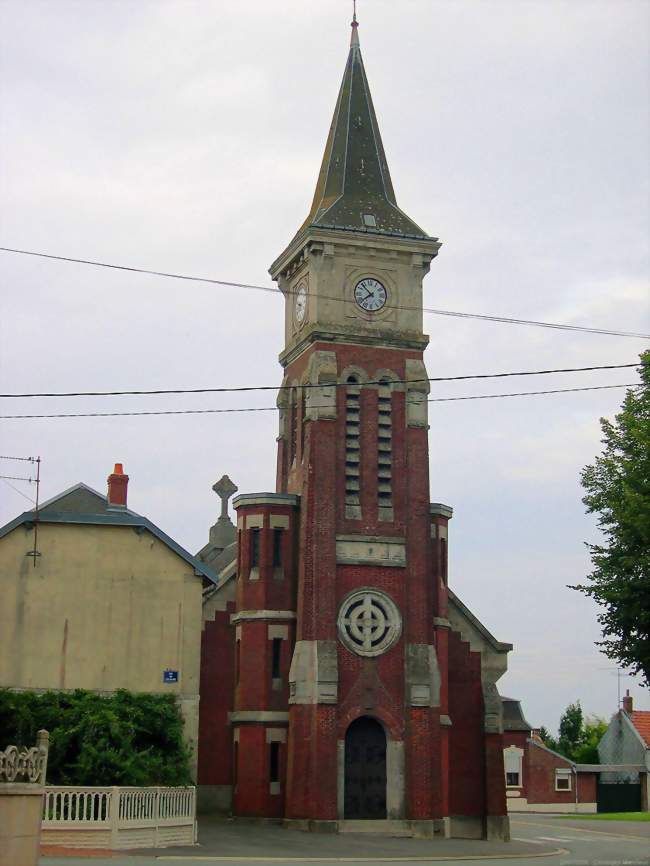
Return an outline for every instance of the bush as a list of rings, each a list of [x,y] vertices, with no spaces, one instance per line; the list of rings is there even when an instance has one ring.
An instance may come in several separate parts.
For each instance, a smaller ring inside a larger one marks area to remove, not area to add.
[[[82,690],[64,693],[51,691],[40,694],[0,689],[0,749],[12,744],[28,746],[34,745],[38,729],[48,729],[50,736],[47,782],[52,785],[129,786],[180,786],[192,783],[189,766],[190,750],[183,740],[183,722],[178,703],[173,695],[134,694],[122,689],[108,696]]]

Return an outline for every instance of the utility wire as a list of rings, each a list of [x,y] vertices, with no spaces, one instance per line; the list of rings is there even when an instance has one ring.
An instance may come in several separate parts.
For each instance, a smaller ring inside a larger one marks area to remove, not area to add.
[[[1,398],[95,397],[116,396],[139,396],[218,393],[234,393],[258,391],[279,391],[292,390],[295,386],[304,389],[331,387],[348,387],[348,382],[328,382],[324,383],[305,383],[298,386],[288,385],[246,386],[207,388],[106,391],[70,392],[12,393],[0,394]],[[596,365],[578,368],[566,368],[483,374],[473,374],[445,377],[435,377],[391,380],[390,385],[401,384],[410,385],[425,382],[443,382],[555,374],[615,369],[631,368],[638,367],[638,361],[633,363],[612,365]],[[360,383],[361,386],[386,384],[384,380],[372,380]]]
[[[172,415],[197,415],[243,413],[278,411],[278,407],[249,407],[243,408],[181,410],[164,410],[121,412],[68,413],[52,414],[6,415],[0,416],[0,420],[19,419],[48,419],[71,418],[108,417],[161,416]],[[548,395],[552,394],[601,390],[618,388],[641,387],[639,383],[623,384],[560,389],[537,391],[455,397],[433,398],[427,400],[428,403],[449,402],[514,397]],[[330,408],[323,406],[316,406],[310,408]],[[413,403],[416,401],[407,401]]]
[[[0,247],[0,251],[91,266],[180,280],[279,294],[283,294],[280,289],[252,284],[236,282],[126,266],[19,249]],[[587,333],[650,340],[650,334],[539,321],[446,310],[434,308],[424,308],[417,306],[407,306],[393,305],[392,308],[407,311],[420,311],[434,315],[473,319],[501,323],[531,326]],[[319,295],[321,299],[337,302],[350,303],[347,299],[333,296]],[[315,293],[306,292],[307,296],[315,296]],[[291,295],[296,293],[291,290],[286,293]]]
[[[0,455],[0,460],[8,460],[26,462],[35,462],[35,459],[32,457],[20,457]]]

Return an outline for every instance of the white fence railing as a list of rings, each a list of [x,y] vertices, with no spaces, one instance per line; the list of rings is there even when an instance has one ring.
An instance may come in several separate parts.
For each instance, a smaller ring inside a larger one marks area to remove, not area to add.
[[[190,845],[196,842],[196,791],[195,787],[185,788],[56,787],[48,786],[44,790],[42,833],[41,844],[78,848],[122,849]]]

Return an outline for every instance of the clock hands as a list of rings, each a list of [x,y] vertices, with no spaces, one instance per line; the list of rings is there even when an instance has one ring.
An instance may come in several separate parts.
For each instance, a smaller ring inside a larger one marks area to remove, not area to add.
[[[387,295],[385,287],[375,279],[363,279],[355,286],[355,300],[360,307],[368,312],[375,312],[381,309],[386,303]]]

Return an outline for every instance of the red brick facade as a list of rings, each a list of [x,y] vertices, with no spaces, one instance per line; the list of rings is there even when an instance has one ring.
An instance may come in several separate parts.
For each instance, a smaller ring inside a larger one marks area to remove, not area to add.
[[[430,507],[427,429],[407,425],[404,357],[419,357],[393,349],[316,344],[287,369],[286,380],[302,381],[312,352],[327,351],[335,355],[339,374],[352,366],[372,384],[381,370],[394,373],[390,404],[384,403],[384,415],[391,411],[392,521],[380,519],[378,472],[378,387],[360,384],[359,512],[354,517],[346,507],[346,387],[337,387],[334,418],[305,421],[305,409],[285,411],[285,424],[278,450],[278,493],[238,497],[238,555],[235,602],[204,627],[199,784],[232,786],[232,814],[320,822],[359,816],[346,813],[343,764],[348,727],[361,716],[377,720],[385,731],[387,762],[383,816],[425,823],[431,833],[451,831],[443,819],[463,818],[474,822],[474,835],[485,832],[486,818],[506,815],[502,733],[487,731],[480,653],[450,624],[447,582],[447,528],[450,509]],[[368,587],[390,598],[399,612],[401,633],[390,647],[375,656],[358,655],[341,641],[339,613],[349,594]],[[363,560],[347,561],[340,549],[341,539],[381,545],[394,540],[403,552],[403,559],[388,566]],[[312,669],[301,674],[296,658],[296,641],[305,653],[327,651],[329,671],[319,670],[320,658],[311,658]],[[415,653],[425,660],[424,675],[408,658]]]
[[[583,812],[596,811],[597,795],[597,773],[575,764],[565,757],[547,748],[525,724],[519,703],[511,699],[503,699],[509,706],[505,716],[512,718],[513,708],[516,717],[513,729],[509,729],[506,720],[503,741],[505,750],[506,790],[507,802],[509,811],[571,812]],[[515,771],[515,779],[509,771]]]
[[[355,24],[348,61],[310,217],[270,271],[286,298],[283,388],[280,393],[276,492],[245,495],[233,500],[237,513],[237,568],[233,594],[230,573],[218,586],[204,630],[204,667],[199,758],[201,786],[227,792],[233,815],[287,819],[305,826],[351,819],[404,819],[418,832],[507,838],[500,698],[494,684],[505,670],[509,645],[497,642],[447,587],[449,506],[430,503],[427,378],[422,356],[429,339],[422,332],[422,281],[440,245],[397,208],[363,66]]]

